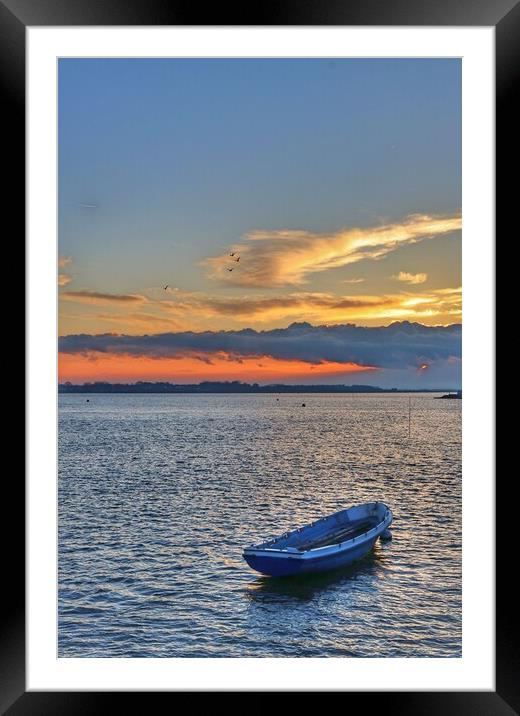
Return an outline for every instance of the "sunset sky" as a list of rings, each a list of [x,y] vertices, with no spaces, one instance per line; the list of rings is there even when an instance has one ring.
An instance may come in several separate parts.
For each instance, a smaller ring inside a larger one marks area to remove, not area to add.
[[[392,387],[460,387],[461,366],[461,65],[459,60],[337,59],[62,59],[59,63],[59,253],[58,262],[60,382],[162,380],[184,383],[205,380],[240,380],[263,383],[360,383]]]

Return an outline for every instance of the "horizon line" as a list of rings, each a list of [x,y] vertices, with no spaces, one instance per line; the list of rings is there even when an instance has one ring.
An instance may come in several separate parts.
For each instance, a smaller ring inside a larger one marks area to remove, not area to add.
[[[203,386],[212,387],[232,387],[260,389],[275,388],[293,389],[297,388],[312,389],[332,389],[336,390],[347,389],[353,389],[359,392],[363,391],[368,392],[446,392],[462,391],[461,387],[416,388],[398,387],[387,388],[365,384],[355,384],[329,383],[325,384],[279,383],[250,383],[237,380],[229,381],[201,381],[197,383],[176,383],[168,381],[155,381],[137,380],[133,382],[115,382],[101,381],[74,383],[67,381],[58,384],[58,388],[76,388],[100,386],[110,387],[119,386],[129,387],[146,386],[164,386],[182,388],[199,387]]]

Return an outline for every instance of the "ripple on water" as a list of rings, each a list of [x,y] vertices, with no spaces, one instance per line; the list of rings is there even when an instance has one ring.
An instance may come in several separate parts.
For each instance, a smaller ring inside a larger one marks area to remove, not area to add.
[[[413,395],[412,439],[408,439],[408,399],[406,395],[317,395],[305,395],[306,411],[300,411],[301,395],[243,395],[91,395],[88,407],[81,396],[60,395],[59,433],[59,656],[192,657],[459,657],[461,653],[461,402],[433,400],[433,395]],[[356,565],[333,573],[288,579],[268,579],[251,572],[240,555],[243,547],[347,506],[375,499],[387,501],[395,513],[394,540],[377,545],[372,555]]]

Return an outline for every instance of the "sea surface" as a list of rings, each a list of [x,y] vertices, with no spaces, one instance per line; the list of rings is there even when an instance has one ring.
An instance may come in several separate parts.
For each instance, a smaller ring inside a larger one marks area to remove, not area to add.
[[[59,545],[58,656],[66,657],[461,657],[461,400],[435,400],[432,393],[411,395],[411,433],[408,437],[408,394],[287,394],[139,395],[79,394],[59,397]],[[387,502],[394,514],[393,541],[377,545],[372,555],[353,566],[325,575],[279,579],[265,578],[252,571],[241,557],[242,548],[356,503],[376,500]]]

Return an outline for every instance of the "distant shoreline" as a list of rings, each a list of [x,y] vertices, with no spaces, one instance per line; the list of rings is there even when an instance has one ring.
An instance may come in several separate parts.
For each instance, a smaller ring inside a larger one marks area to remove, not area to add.
[[[234,382],[206,382],[198,384],[190,384],[156,383],[140,382],[128,384],[120,383],[107,383],[101,382],[81,384],[62,383],[58,385],[58,393],[63,394],[97,393],[102,394],[118,393],[123,394],[226,394],[307,393],[363,393],[367,394],[408,393],[439,393],[457,390],[453,388],[418,389],[396,388],[381,388],[376,386],[358,385],[291,385],[279,384],[263,385]]]

